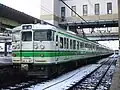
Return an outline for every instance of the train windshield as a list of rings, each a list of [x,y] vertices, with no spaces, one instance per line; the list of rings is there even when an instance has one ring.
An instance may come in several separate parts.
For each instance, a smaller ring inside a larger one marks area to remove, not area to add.
[[[22,32],[22,41],[32,41],[32,32],[30,31],[26,31],[28,32]]]
[[[35,30],[34,33],[34,41],[53,41],[54,40],[53,36],[54,38],[54,32],[51,30]]]
[[[20,31],[16,31],[12,33],[12,42],[19,41],[20,41]]]

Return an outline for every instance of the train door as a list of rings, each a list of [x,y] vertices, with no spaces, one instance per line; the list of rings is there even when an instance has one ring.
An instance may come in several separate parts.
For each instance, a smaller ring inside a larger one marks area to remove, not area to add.
[[[21,59],[22,61],[21,62],[25,64],[25,62],[28,66],[28,63],[33,63],[33,55],[34,57],[33,50],[34,52],[33,47],[33,31],[29,31],[31,30],[27,31],[22,31],[21,34]]]
[[[59,36],[56,32],[55,34],[55,52],[56,50],[55,55],[55,62],[57,63],[59,59],[59,52],[60,54],[59,49]]]
[[[7,45],[6,50],[7,48],[8,47],[8,52],[11,52],[12,54],[12,60],[13,64],[17,63],[21,63],[21,52],[20,54],[21,46],[20,44],[21,40],[21,35],[19,34],[21,34],[20,30],[17,30],[13,32],[12,35],[12,43],[11,41],[12,44],[12,52],[10,49],[11,47],[9,47]]]

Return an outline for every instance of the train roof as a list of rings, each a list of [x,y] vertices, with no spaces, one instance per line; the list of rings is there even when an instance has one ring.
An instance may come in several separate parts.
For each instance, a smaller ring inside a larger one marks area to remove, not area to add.
[[[23,24],[20,26],[18,26],[12,29],[14,30],[11,32],[19,31],[24,28],[22,27],[25,26],[31,26],[33,30],[42,29],[50,29],[60,32],[67,34],[76,38],[79,38],[87,43],[90,43],[98,46],[101,47],[108,49],[111,49],[107,47],[96,42],[94,42],[86,38],[84,38],[80,36],[79,36],[75,33],[74,32],[65,30],[61,28],[50,25],[46,24],[42,24],[38,23],[39,24]]]

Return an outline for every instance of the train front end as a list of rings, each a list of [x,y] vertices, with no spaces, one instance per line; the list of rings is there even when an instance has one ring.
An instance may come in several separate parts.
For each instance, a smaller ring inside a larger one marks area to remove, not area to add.
[[[30,25],[23,25],[22,24],[21,29],[18,33],[19,34],[15,33],[17,32],[13,33],[13,37],[15,37],[15,38],[12,43],[13,52],[12,53],[12,59],[14,66],[19,66],[22,71],[27,71],[29,75],[35,75],[37,74],[38,75],[42,73],[40,72],[41,70],[43,75],[43,71],[44,72],[48,71],[48,66],[52,64],[53,62],[54,64],[54,57],[51,56],[51,51],[55,50],[54,35],[54,31],[50,29],[49,29],[44,25],[36,25],[38,26]],[[37,71],[39,72],[34,72]]]

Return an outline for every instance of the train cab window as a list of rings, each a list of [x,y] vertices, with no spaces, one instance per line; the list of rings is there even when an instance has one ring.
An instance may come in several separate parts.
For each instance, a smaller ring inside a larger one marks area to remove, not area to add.
[[[72,49],[73,43],[71,39],[70,42],[70,49]]]
[[[51,30],[35,30],[34,33],[34,40],[37,41],[54,41],[54,32]]]
[[[26,31],[28,32],[22,32],[22,41],[32,41],[32,32],[30,31]]]
[[[60,48],[63,48],[63,39],[64,38],[60,37]]]

